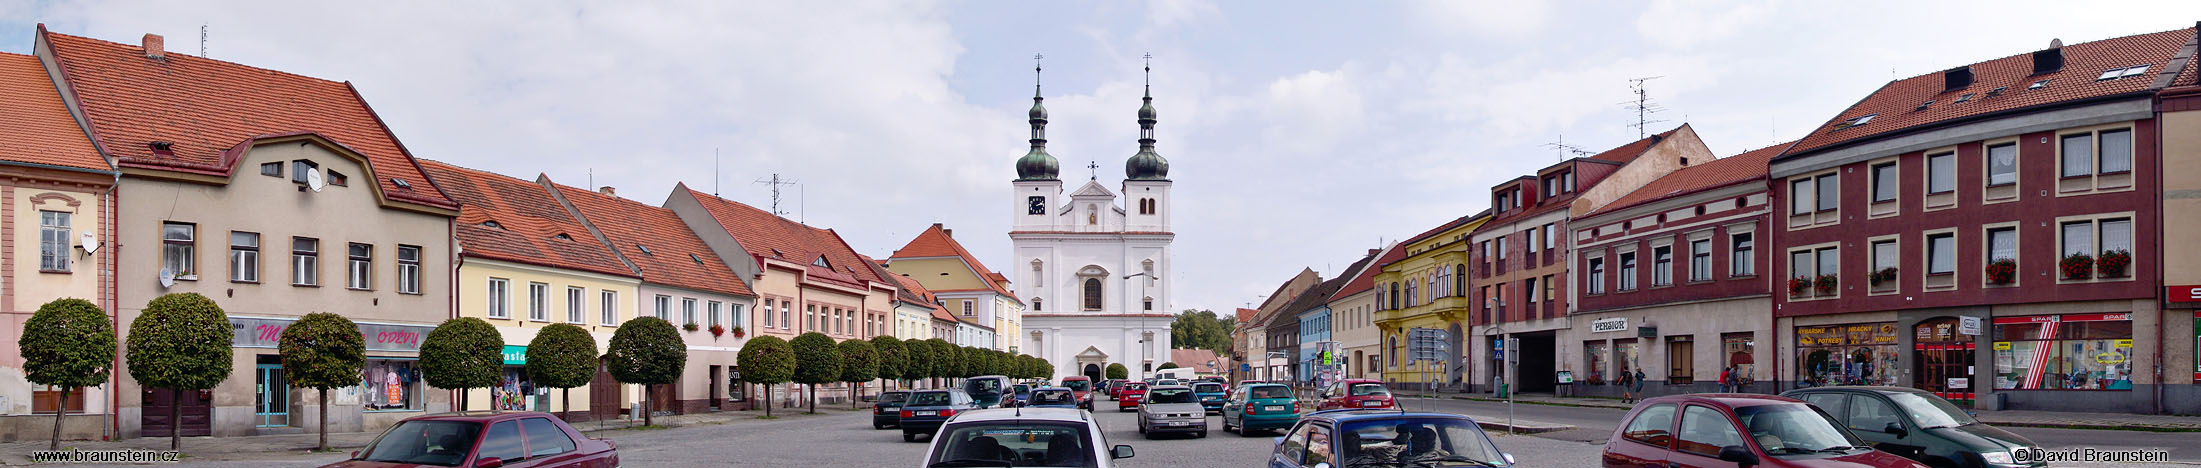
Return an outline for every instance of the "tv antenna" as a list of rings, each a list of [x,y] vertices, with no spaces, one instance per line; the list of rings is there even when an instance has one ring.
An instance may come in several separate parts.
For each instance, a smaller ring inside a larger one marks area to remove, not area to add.
[[[714,159],[713,174],[714,178],[713,197],[720,196],[720,186],[722,182],[720,174],[720,157],[719,148],[714,147]]]
[[[753,183],[770,185],[772,195],[770,208],[770,212],[777,216],[783,216],[791,213],[782,211],[779,208],[782,198],[781,191],[781,186],[790,186],[799,185],[797,180],[790,178],[784,178],[778,173],[774,173],[768,178],[759,178]]]
[[[1595,152],[1584,149],[1576,145],[1565,144],[1562,132],[1556,141],[1544,144],[1543,147],[1545,148],[1558,150],[1560,159],[1563,160],[1570,154],[1577,156],[1587,156],[1594,155]]]
[[[209,32],[209,28],[206,23],[202,23],[201,30],[201,46],[199,55],[203,58],[207,56],[207,47]]]
[[[1639,139],[1646,138],[1649,124],[1658,123],[1667,121],[1661,119],[1655,120],[1650,118],[1651,115],[1666,111],[1664,107],[1652,101],[1648,96],[1645,82],[1663,77],[1662,75],[1629,79],[1632,92],[1637,96],[1632,102],[1622,102],[1623,105],[1631,106],[1638,115],[1637,121],[1629,126],[1639,130]]]

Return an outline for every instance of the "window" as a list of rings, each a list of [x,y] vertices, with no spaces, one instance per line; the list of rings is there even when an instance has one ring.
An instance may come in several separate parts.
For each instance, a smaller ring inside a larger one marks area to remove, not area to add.
[[[2100,154],[2099,172],[2105,174],[2128,172],[2132,170],[2132,138],[2130,129],[2117,129],[2098,133]]]
[[[1791,181],[1791,215],[1801,215],[1813,212],[1812,183],[1811,178],[1799,178]]]
[[[501,278],[488,278],[486,298],[487,302],[487,315],[491,318],[509,318],[509,281]]]
[[[348,279],[347,288],[357,290],[367,290],[372,288],[372,245],[360,243],[349,243],[348,248]]]
[[[2128,355],[2132,352],[2133,326],[2130,313],[2108,313],[2104,314],[2071,314],[2059,316],[2014,316],[1994,318],[1992,330],[1995,367],[1993,385],[2001,390],[2132,390],[2131,363],[2098,358],[2105,355]]]
[[[776,322],[774,314],[776,301],[772,299],[765,299],[762,307],[763,327],[769,328],[774,327]]]
[[[681,303],[681,308],[683,321],[682,324],[697,324],[697,300],[693,298],[682,298]]]
[[[260,174],[265,176],[278,177],[282,176],[282,162],[270,162],[261,164],[260,163],[259,170]]]
[[[413,359],[393,359],[367,358],[362,369],[361,396],[365,412],[388,411],[417,411],[425,409],[422,383],[418,361]]]
[[[1937,194],[1953,192],[1956,186],[1955,152],[1927,155],[1927,194]]]
[[[1872,242],[1870,247],[1872,258],[1871,269],[1876,272],[1889,268],[1896,268],[1900,261],[1899,243],[1894,240],[1880,240]]]
[[[1693,384],[1694,368],[1693,341],[1691,335],[1667,336],[1667,355],[1669,371],[1667,377],[1669,384]]]
[[[605,290],[600,292],[600,306],[601,324],[609,326],[618,324],[618,296],[616,291]]]
[[[1546,223],[1542,228],[1541,238],[1543,239],[1544,247],[1546,250],[1557,248],[1556,238],[1554,236],[1555,224]]]
[[[2090,175],[2093,171],[2093,149],[2091,144],[2092,134],[2074,134],[2061,137],[2061,163],[2060,176],[2065,177],[2077,177]]]
[[[666,295],[657,295],[654,299],[654,317],[669,321],[671,316],[671,297]]]
[[[816,305],[806,305],[805,309],[806,311],[805,318],[806,330],[819,330],[818,324],[817,309]]]
[[[496,423],[490,426],[489,430],[480,443],[477,454],[477,459],[497,458],[503,460],[522,460],[526,458],[526,454],[518,421],[509,420]]]
[[[585,288],[569,286],[566,293],[567,322],[577,324],[585,322]]]
[[[1819,249],[1815,253],[1816,255],[1817,271],[1819,275],[1838,275],[1839,267],[1838,249],[1832,247]]]
[[[1548,302],[1554,300],[1555,298],[1556,287],[1555,286],[1554,275],[1545,275],[1543,278],[1544,291],[1543,289],[1544,300]]]
[[[781,300],[779,309],[780,327],[784,329],[792,328],[792,323],[791,310],[793,306],[791,302],[786,300]]]
[[[1877,203],[1893,201],[1897,199],[1900,188],[1900,183],[1897,173],[1897,164],[1893,162],[1888,162],[1871,166],[1872,182],[1872,202]]]
[[[1538,297],[1537,278],[1524,279],[1524,301],[1532,308],[1537,301]]]
[[[1730,263],[1731,276],[1740,277],[1754,275],[1754,241],[1752,233],[1738,233],[1731,236],[1732,249]]]
[[[1678,437],[1679,443],[1675,450],[1712,457],[1716,457],[1722,448],[1730,446],[1745,446],[1739,432],[1726,416],[1718,411],[1707,407],[1691,405],[1684,410]]]
[[[1989,186],[1998,186],[2015,184],[2017,180],[2017,146],[2014,142],[1987,146],[1987,181]]]
[[[1505,236],[1500,236],[1494,239],[1496,260],[1502,262],[1506,259],[1508,249]]]
[[[1043,299],[1036,297],[1032,299],[1033,308],[1031,309],[1036,312],[1037,311],[1044,311]]]
[[[294,237],[292,243],[292,265],[293,269],[291,279],[292,285],[307,286],[318,286],[318,240],[313,238]]]
[[[2080,255],[2094,255],[2093,230],[2092,221],[2079,221],[2062,223],[2062,240],[2063,248],[2061,254],[2065,256]]]
[[[1988,254],[1987,258],[1989,262],[2004,259],[2015,260],[2017,255],[2017,233],[2015,228],[2006,227],[1989,229],[1986,234],[1988,246]]]
[[[1954,274],[1956,259],[1956,238],[1952,232],[1926,235],[1928,254],[1927,274],[1931,275]]]
[[[260,262],[259,257],[259,234],[250,232],[233,231],[230,236],[230,258],[231,282],[254,283],[259,281]]]
[[[1571,171],[1570,172],[1566,172],[1561,175],[1563,182],[1564,191],[1572,193],[1575,189],[1575,181]]]
[[[1673,441],[1672,429],[1676,407],[1671,404],[1657,404],[1638,413],[1635,418],[1629,421],[1622,434],[1625,439],[1661,447],[1668,447]]]
[[[398,277],[398,292],[402,294],[421,294],[421,248],[417,246],[399,245],[397,249],[398,259],[397,273]]]
[[[528,457],[539,457],[562,454],[576,450],[576,444],[568,434],[547,418],[527,418],[522,421],[529,450]]]
[[[292,173],[291,178],[292,182],[303,184],[308,183],[307,175],[318,172],[318,165],[310,160],[294,160],[292,163]]]
[[[1839,206],[1839,189],[1838,174],[1819,175],[1815,180],[1816,188],[1816,206],[1819,211],[1836,210]]]
[[[1083,282],[1083,301],[1082,308],[1085,310],[1100,310],[1102,307],[1102,284],[1100,278],[1086,278]]]
[[[2100,222],[2100,240],[2103,252],[2122,251],[2127,253],[2131,252],[2132,228],[2131,220],[2126,218],[2106,219]]]
[[[1652,286],[1663,286],[1672,284],[1672,277],[1673,259],[1671,246],[1653,247],[1654,264],[1652,274]]]
[[[1635,289],[1637,281],[1636,270],[1636,257],[1634,252],[1625,253],[1619,254],[1619,285],[1618,289],[1622,291],[1627,291]]]
[[[1710,249],[1711,240],[1707,239],[1692,241],[1690,245],[1691,253],[1690,280],[1695,281],[1707,281],[1712,279],[1712,259]]]
[[[187,223],[167,222],[163,224],[162,238],[163,242],[163,269],[178,279],[195,279],[197,271],[195,267],[195,225]]]
[[[722,303],[717,301],[711,301],[706,303],[707,325],[712,326],[722,326],[721,319],[721,315]]]
[[[47,272],[66,272],[70,271],[71,251],[71,236],[72,232],[71,213],[52,211],[40,211],[40,270]]]
[[[1604,279],[1605,271],[1603,258],[1591,258],[1588,263],[1588,277],[1586,283],[1589,294],[1602,294],[1605,282]]]
[[[343,174],[333,170],[327,171],[327,184],[333,186],[348,186],[348,178]]]
[[[528,292],[529,306],[528,304],[529,319],[535,321],[547,321],[547,307],[548,303],[547,292],[549,285],[545,283],[530,282]]]
[[[975,315],[973,301],[965,300],[961,302],[961,315],[968,317]]]

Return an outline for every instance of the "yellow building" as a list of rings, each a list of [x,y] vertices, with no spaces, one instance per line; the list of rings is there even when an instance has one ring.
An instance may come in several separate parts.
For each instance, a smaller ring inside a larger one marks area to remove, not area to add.
[[[1384,381],[1413,388],[1433,380],[1441,385],[1456,381],[1462,373],[1464,322],[1473,308],[1467,293],[1467,265],[1472,264],[1469,235],[1490,218],[1487,212],[1462,217],[1409,239],[1393,248],[1404,250],[1404,257],[1383,265],[1374,280],[1377,309],[1374,320],[1382,347],[1377,353]],[[1442,365],[1415,362],[1408,351],[1407,331],[1416,328],[1441,329],[1450,334],[1449,351]]]
[[[886,266],[892,273],[915,280],[932,293],[949,312],[960,320],[991,329],[991,335],[981,329],[973,341],[959,344],[1018,353],[1019,335],[1024,304],[1009,292],[1009,281],[1002,274],[988,269],[951,237],[953,231],[935,223],[890,257]]]

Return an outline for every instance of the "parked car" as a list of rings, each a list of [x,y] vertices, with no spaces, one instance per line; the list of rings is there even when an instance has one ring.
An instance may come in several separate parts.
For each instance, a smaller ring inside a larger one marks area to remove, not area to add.
[[[896,390],[883,392],[878,395],[874,403],[873,424],[875,430],[898,426],[900,421],[900,409],[909,398],[912,392]]]
[[[1876,448],[1932,466],[2005,468],[2044,466],[2046,462],[2018,463],[2016,452],[2037,449],[2037,444],[2022,436],[1979,422],[1956,405],[1930,392],[1914,388],[1883,386],[1835,386],[1801,389],[1785,392],[1782,396],[1801,400],[1816,406]]]
[[[1264,380],[1244,380],[1237,383],[1234,388],[1260,384],[1269,383]]]
[[[1071,376],[1062,378],[1060,386],[1073,392],[1074,400],[1079,408],[1090,409],[1094,390],[1094,383],[1090,378],[1082,376]]]
[[[1083,409],[1085,403],[1077,399],[1074,391],[1061,387],[1044,387],[1032,390],[1028,401],[1025,406],[1032,408],[1056,408]]]
[[[1357,467],[1362,466],[1445,466],[1512,467],[1515,459],[1499,449],[1491,438],[1471,418],[1462,415],[1441,413],[1409,413],[1352,409],[1310,413],[1278,439],[1267,466],[1284,468],[1327,466]]]
[[[1192,388],[1181,385],[1154,386],[1146,392],[1145,401],[1139,406],[1137,415],[1138,431],[1151,439],[1162,433],[1188,433],[1197,438],[1205,438],[1208,428],[1205,411]]]
[[[1168,386],[1183,385],[1182,381],[1175,379],[1169,379],[1165,378],[1163,379],[1158,379],[1151,383],[1152,386]]]
[[[989,408],[1002,407],[1004,395],[1010,390],[1010,382],[1007,377],[995,375],[987,376],[970,377],[964,381],[963,389],[977,404],[981,408]]]
[[[612,440],[590,438],[550,414],[538,412],[459,412],[417,416],[406,419],[386,430],[361,450],[354,451],[350,459],[327,465],[322,468],[393,468],[425,466],[462,466],[478,468],[519,467],[620,466],[616,445]]]
[[[1224,401],[1228,399],[1229,394],[1225,386],[1219,382],[1195,382],[1191,387],[1205,412],[1212,413],[1221,413]]]
[[[1073,409],[1032,408],[1019,410],[997,409],[972,411],[943,426],[931,442],[922,467],[992,467],[1025,466],[1112,468],[1115,460],[1134,457],[1133,447],[1126,445],[1108,445],[1101,428],[1083,411]]]
[[[1129,382],[1122,384],[1122,389],[1118,391],[1117,404],[1119,411],[1129,411],[1134,409],[1142,402],[1146,392],[1149,387],[1146,383],[1140,382]]]
[[[1893,468],[1925,468],[1921,464],[1887,452],[1874,449],[1817,408],[1797,399],[1768,395],[1710,394],[1660,396],[1638,402],[1611,436],[1600,457],[1605,468],[1660,466],[1868,467]]]
[[[902,431],[905,442],[914,442],[919,434],[929,435],[937,432],[941,425],[959,413],[981,409],[969,394],[959,389],[929,390],[913,392],[908,401],[902,406],[898,424]]]
[[[1024,405],[1030,395],[1030,392],[1033,386],[1029,384],[1020,384],[1012,385],[1013,392],[1005,394],[1003,398],[1003,407],[1019,407]]]
[[[1317,405],[1317,410],[1352,408],[1391,408],[1396,406],[1395,398],[1381,381],[1366,379],[1345,379],[1323,390],[1320,400]]]
[[[1297,403],[1290,388],[1286,385],[1261,383],[1241,386],[1233,391],[1225,403],[1222,416],[1222,429],[1228,433],[1234,430],[1243,436],[1251,436],[1252,431],[1279,430],[1291,427],[1299,418]]]

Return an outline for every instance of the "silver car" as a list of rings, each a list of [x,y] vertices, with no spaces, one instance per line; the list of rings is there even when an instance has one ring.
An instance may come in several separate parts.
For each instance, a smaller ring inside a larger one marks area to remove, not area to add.
[[[1205,410],[1191,387],[1180,385],[1153,386],[1148,390],[1144,401],[1140,404],[1138,412],[1139,432],[1151,439],[1162,433],[1188,433],[1196,437],[1205,437],[1208,429]]]
[[[920,467],[1028,467],[1109,468],[1115,466],[1115,460],[1134,457],[1134,449],[1128,445],[1109,445],[1101,428],[1085,410],[1061,408],[976,409],[957,414],[942,427],[934,438]]]

